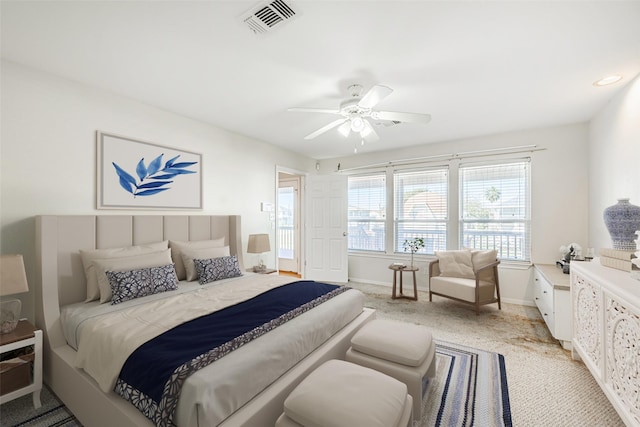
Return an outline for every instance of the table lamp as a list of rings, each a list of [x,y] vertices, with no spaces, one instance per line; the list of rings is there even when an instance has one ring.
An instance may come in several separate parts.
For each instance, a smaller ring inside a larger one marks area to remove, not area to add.
[[[5,296],[28,292],[28,285],[22,255],[0,255],[0,296]],[[16,327],[20,319],[21,303],[20,299],[13,299],[0,302],[0,333],[4,334],[12,332]]]
[[[256,253],[261,254],[265,252],[269,252],[270,250],[269,234],[249,234],[248,248],[247,253]],[[254,272],[258,272],[265,271],[266,267],[262,260],[260,256],[259,264],[253,267]]]

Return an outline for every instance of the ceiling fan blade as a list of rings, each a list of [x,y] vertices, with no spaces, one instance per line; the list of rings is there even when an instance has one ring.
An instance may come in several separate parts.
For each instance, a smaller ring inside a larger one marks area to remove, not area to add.
[[[378,120],[386,120],[402,122],[409,123],[421,123],[425,124],[431,121],[431,115],[427,114],[415,113],[400,112],[380,111],[375,111],[371,113],[371,118]]]
[[[378,104],[381,100],[385,98],[394,91],[389,87],[380,85],[376,85],[371,88],[362,98],[357,104],[362,108],[371,108]]]
[[[336,120],[321,128],[304,137],[305,140],[309,140],[314,138],[343,123],[349,119],[343,118]]]
[[[369,143],[378,141],[380,138],[371,125],[368,120],[364,120],[365,125],[364,129],[360,132],[361,137],[367,142]]]
[[[320,113],[339,114],[340,112],[339,110],[331,109],[309,108],[290,108],[286,110],[289,112],[303,112]]]

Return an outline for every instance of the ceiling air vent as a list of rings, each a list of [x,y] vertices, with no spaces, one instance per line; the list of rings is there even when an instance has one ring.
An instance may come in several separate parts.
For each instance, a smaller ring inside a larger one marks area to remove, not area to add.
[[[259,5],[246,15],[245,16],[243,21],[254,33],[259,34],[267,33],[280,24],[295,17],[296,13],[291,6],[281,0],[275,0],[271,2]]]

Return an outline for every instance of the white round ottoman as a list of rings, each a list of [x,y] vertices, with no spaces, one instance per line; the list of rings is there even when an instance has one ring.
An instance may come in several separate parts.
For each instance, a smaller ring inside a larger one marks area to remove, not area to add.
[[[406,384],[409,393],[413,399],[413,420],[420,420],[422,416],[422,402],[427,390],[428,383],[435,377],[435,347],[430,330],[424,326],[383,319],[375,319],[358,330],[351,340],[351,346],[348,350],[345,359],[356,364],[374,369],[392,377]]]
[[[412,396],[408,395],[406,385],[382,373],[341,360],[329,360],[317,368],[303,380],[291,393],[284,402],[284,411],[276,422],[275,427],[406,427],[411,425]]]

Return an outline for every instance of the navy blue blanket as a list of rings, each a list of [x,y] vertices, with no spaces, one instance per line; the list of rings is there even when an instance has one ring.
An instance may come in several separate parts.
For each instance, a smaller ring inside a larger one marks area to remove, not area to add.
[[[114,391],[132,403],[158,426],[173,426],[173,417],[182,385],[188,376],[239,347],[340,293],[349,288],[310,281],[298,281],[293,283],[272,289],[251,299],[179,325],[142,345],[132,353],[123,366]]]

